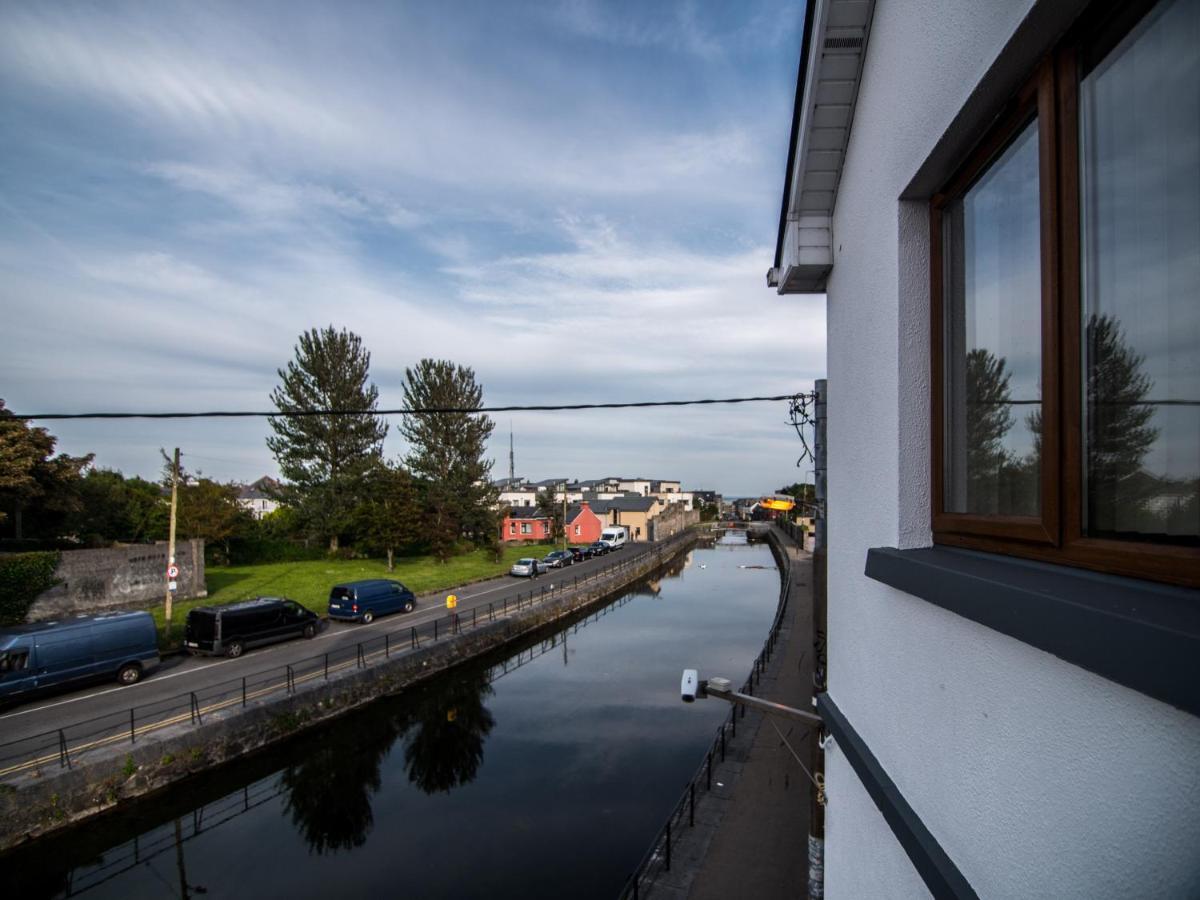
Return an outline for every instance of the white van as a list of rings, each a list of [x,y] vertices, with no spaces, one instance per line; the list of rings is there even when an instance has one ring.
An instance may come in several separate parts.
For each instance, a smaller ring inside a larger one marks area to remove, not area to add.
[[[623,526],[613,526],[604,529],[601,534],[600,541],[608,545],[609,550],[612,551],[622,548],[628,540],[628,529]]]

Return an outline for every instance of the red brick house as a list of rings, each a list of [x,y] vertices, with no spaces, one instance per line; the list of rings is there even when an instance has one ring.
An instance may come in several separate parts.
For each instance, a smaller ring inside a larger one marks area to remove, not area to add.
[[[533,508],[517,508],[510,511],[509,515],[503,519],[501,529],[501,540],[505,542],[536,541],[545,541],[550,539],[552,530],[551,520]]]
[[[590,543],[599,540],[601,532],[605,524],[590,507],[586,500],[574,505],[567,510],[566,529],[568,542],[572,544],[581,544]]]
[[[501,540],[505,542],[536,541],[550,540],[552,535],[552,521],[534,508],[515,508],[503,519],[501,527]],[[569,506],[567,511],[566,528],[568,542],[572,544],[591,543],[599,539],[602,530],[606,523],[593,512],[588,501]]]

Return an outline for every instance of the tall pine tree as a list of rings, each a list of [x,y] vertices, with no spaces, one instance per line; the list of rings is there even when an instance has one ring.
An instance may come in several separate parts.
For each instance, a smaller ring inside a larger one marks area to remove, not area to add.
[[[490,546],[494,541],[496,492],[490,481],[492,461],[484,458],[487,440],[494,428],[494,422],[486,415],[467,412],[482,407],[482,388],[476,382],[473,370],[444,360],[423,359],[415,367],[407,369],[403,393],[404,409],[452,409],[456,412],[411,414],[404,417],[400,430],[411,447],[405,465],[418,477],[427,482],[429,511],[428,534],[435,554],[442,560],[448,559],[457,538],[464,537],[481,546]]]
[[[374,414],[378,401],[378,389],[368,381],[370,356],[358,336],[343,328],[339,331],[331,326],[302,333],[295,349],[295,359],[278,372],[282,383],[272,391],[271,400],[282,414],[317,409],[354,412],[350,415],[319,415],[269,418],[274,435],[267,438],[267,445],[274,455],[287,485],[282,499],[297,509],[311,531],[329,540],[330,551],[338,550],[340,533],[347,527],[362,491],[362,476],[379,460],[388,425]]]

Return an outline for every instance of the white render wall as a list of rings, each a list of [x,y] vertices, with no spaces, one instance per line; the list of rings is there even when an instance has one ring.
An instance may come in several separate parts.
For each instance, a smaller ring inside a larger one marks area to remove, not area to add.
[[[868,547],[928,545],[928,436],[927,215],[923,203],[901,204],[897,199],[1031,6],[1031,0],[878,0],[834,220],[835,262],[828,286],[829,446],[829,692],[932,833],[982,897],[1200,896],[1200,720],[862,575]],[[837,748],[829,754],[825,876],[828,898],[922,896],[925,888]]]

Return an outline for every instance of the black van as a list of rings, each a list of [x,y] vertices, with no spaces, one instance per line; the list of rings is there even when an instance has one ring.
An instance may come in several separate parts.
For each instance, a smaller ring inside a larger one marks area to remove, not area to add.
[[[319,617],[290,599],[279,597],[260,597],[255,599],[220,607],[198,607],[189,611],[186,621],[184,647],[193,654],[218,655],[223,654],[231,658],[240,657],[246,648],[290,639],[302,636],[308,639],[314,638],[319,628]]]

